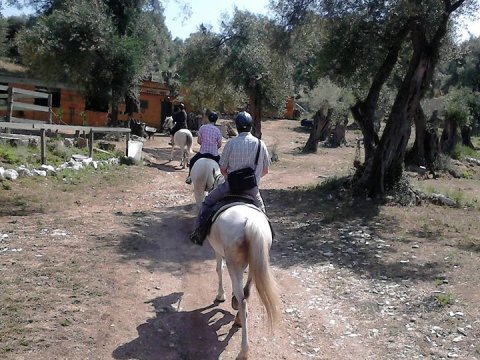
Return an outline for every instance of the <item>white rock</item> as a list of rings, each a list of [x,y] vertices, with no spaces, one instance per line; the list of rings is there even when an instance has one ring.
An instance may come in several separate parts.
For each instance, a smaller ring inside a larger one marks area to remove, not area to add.
[[[32,177],[34,176],[33,172],[27,168],[23,166],[22,166],[18,168],[17,171],[19,175],[19,176]]]
[[[45,170],[41,170],[33,169],[32,171],[34,175],[39,176],[45,177],[47,176],[47,172]]]
[[[84,166],[86,166],[90,165],[93,161],[93,159],[91,158],[85,158],[87,159],[82,159],[82,162]]]
[[[40,169],[43,170],[44,170],[48,173],[55,173],[56,171],[54,167],[50,165],[42,164],[44,165],[41,165]]]
[[[17,179],[19,175],[17,171],[13,169],[8,169],[4,171],[4,178],[10,180],[15,180]]]

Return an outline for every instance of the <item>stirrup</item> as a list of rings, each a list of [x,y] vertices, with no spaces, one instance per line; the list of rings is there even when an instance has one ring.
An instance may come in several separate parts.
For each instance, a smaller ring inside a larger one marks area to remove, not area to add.
[[[203,238],[202,240],[198,230],[194,230],[190,235],[190,241],[195,244],[201,246],[203,245]]]

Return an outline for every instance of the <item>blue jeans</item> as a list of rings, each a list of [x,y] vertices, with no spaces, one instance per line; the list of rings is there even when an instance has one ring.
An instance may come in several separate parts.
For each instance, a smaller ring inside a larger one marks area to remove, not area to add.
[[[195,220],[194,224],[196,229],[200,226],[203,216],[206,210],[211,207],[226,196],[231,194],[229,185],[227,180],[225,182],[221,184],[211,192],[207,196],[204,200],[201,208],[198,215]],[[255,206],[259,207],[265,214],[265,207],[261,196],[258,187],[255,187],[242,193],[242,195],[250,197],[254,202]]]

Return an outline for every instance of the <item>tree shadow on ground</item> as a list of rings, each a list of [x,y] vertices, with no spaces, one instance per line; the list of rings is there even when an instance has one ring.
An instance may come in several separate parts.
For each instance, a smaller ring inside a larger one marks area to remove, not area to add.
[[[146,302],[152,304],[156,315],[137,327],[138,337],[127,343],[119,346],[112,352],[112,358],[120,360],[128,359],[149,360],[166,360],[193,359],[214,360],[219,359],[232,337],[238,329],[235,325],[229,326],[228,324],[233,324],[234,316],[221,308],[217,308],[215,304],[191,311],[181,311],[181,302],[183,293],[173,293],[166,296],[159,297]]]
[[[351,198],[349,191],[342,189],[342,178],[324,186],[278,190],[271,189],[262,191],[266,203],[268,214],[278,235],[272,247],[272,264],[284,268],[288,268],[298,265],[333,264],[341,268],[346,268],[363,276],[378,279],[390,279],[397,282],[403,279],[420,280],[434,280],[442,271],[444,264],[433,262],[425,264],[402,257],[389,240],[385,239],[385,234],[389,234],[400,226],[397,220],[380,214],[380,204],[372,200]],[[403,239],[406,243],[412,240]]]
[[[336,182],[318,187],[297,188],[286,190],[267,189],[262,191],[269,216],[272,222],[276,235],[271,252],[273,264],[282,268],[289,268],[297,265],[332,264],[370,278],[400,281],[404,279],[419,280],[434,280],[438,274],[443,272],[445,264],[434,262],[422,263],[411,260],[398,253],[392,241],[414,242],[410,239],[388,240],[385,235],[393,232],[401,226],[395,218],[380,215],[380,204],[370,200],[353,199]],[[187,271],[197,271],[205,260],[211,260],[214,268],[214,251],[207,242],[201,247],[190,243],[189,234],[193,229],[194,213],[192,205],[168,207],[159,212],[124,214],[126,223],[132,223],[132,232],[121,240],[119,251],[127,261],[135,260],[152,271],[159,270],[180,276]]]
[[[130,214],[117,214],[125,218],[123,222],[132,224],[130,233],[120,240],[119,251],[126,261],[134,261],[146,260],[142,263],[151,271],[161,270],[180,275],[185,271],[195,271],[202,261],[215,259],[214,251],[206,242],[202,247],[189,242],[189,236],[193,228],[195,204],[185,205],[165,208],[158,212],[137,212]]]
[[[144,148],[143,152],[154,159],[156,161],[149,161],[147,164],[148,167],[156,168],[156,169],[167,172],[174,172],[182,169],[180,166],[181,153],[179,148],[175,148],[174,156],[172,161],[169,160],[171,155],[171,148],[170,147],[166,148]]]

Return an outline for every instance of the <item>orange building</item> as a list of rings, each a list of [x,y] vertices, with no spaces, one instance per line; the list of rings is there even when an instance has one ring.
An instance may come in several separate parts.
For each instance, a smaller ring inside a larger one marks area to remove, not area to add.
[[[42,92],[46,92],[52,94],[52,122],[56,124],[73,125],[106,126],[108,121],[107,111],[94,111],[86,108],[86,100],[84,95],[80,89],[63,84],[58,84],[51,86],[46,86],[43,82],[33,79],[24,77],[23,74],[8,74],[2,73],[0,68],[0,85]],[[140,86],[140,112],[132,114],[135,119],[146,123],[146,125],[160,129],[162,121],[167,116],[172,115],[173,108],[168,88],[163,84],[151,80],[147,80]],[[29,110],[14,110],[12,116],[17,118],[21,118],[44,121],[48,121],[48,113]],[[27,97],[23,99],[17,95],[16,99],[24,103],[30,103],[36,105],[48,106],[47,99]],[[120,103],[119,110],[118,121],[127,121],[127,115],[124,113],[125,105]],[[0,117],[6,116],[6,110],[0,110]]]

